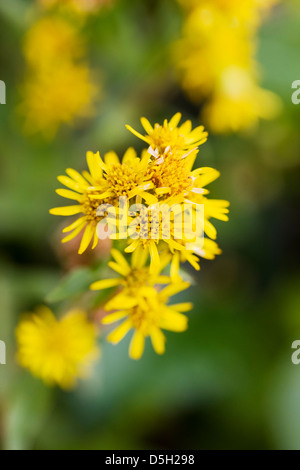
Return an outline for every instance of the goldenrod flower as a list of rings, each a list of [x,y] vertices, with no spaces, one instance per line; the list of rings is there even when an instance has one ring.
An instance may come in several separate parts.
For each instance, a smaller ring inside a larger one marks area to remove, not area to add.
[[[130,264],[119,250],[115,249],[111,249],[111,254],[115,261],[109,261],[108,266],[121,276],[108,279],[101,280],[93,283],[90,288],[93,290],[100,290],[115,287],[121,289],[119,293],[114,296],[113,300],[106,304],[106,309],[110,310],[122,307],[124,301],[128,302],[132,296],[142,295],[147,292],[149,287],[162,284],[169,284],[171,281],[170,277],[160,274],[163,268],[170,262],[171,256],[166,253],[161,256],[160,265],[156,271],[151,273],[147,264],[148,258],[148,253],[140,247],[132,255]]]
[[[164,354],[166,337],[161,330],[167,330],[175,332],[182,332],[186,330],[188,321],[187,317],[181,313],[191,310],[193,304],[187,303],[168,305],[169,297],[178,293],[189,287],[189,284],[185,282],[177,282],[179,283],[169,285],[159,292],[153,288],[149,288],[147,292],[142,296],[138,295],[131,298],[124,302],[121,309],[104,317],[102,323],[108,325],[116,322],[120,320],[124,320],[119,326],[108,335],[107,340],[114,344],[119,343],[127,334],[132,328],[134,332],[130,345],[129,354],[132,359],[140,359],[143,353],[145,344],[145,338],[150,337],[154,349],[157,354]]]
[[[252,126],[260,119],[273,119],[280,109],[279,99],[272,93],[260,88],[258,69],[255,58],[257,48],[256,33],[264,12],[276,1],[270,0],[189,0],[182,2],[186,8],[186,17],[184,22],[182,38],[174,46],[174,59],[180,74],[182,86],[194,103],[204,103],[203,118],[214,132],[229,132],[242,130]]]
[[[115,152],[110,152],[105,155],[103,161],[99,153],[87,152],[87,161],[90,172],[85,171],[81,174],[71,168],[66,170],[67,176],[62,175],[58,177],[59,182],[66,186],[69,189],[58,189],[56,192],[62,197],[77,201],[76,205],[55,208],[50,210],[52,215],[70,216],[78,214],[84,214],[73,223],[62,231],[65,232],[72,232],[61,241],[64,243],[72,239],[84,230],[79,252],[81,254],[86,250],[93,238],[93,249],[98,245],[98,238],[96,229],[98,222],[104,218],[96,213],[98,208],[101,204],[109,204],[115,207],[118,207],[120,196],[126,196],[128,200],[137,195],[149,199],[145,189],[149,187],[149,182],[143,183],[143,179],[146,171],[149,154],[140,159],[138,158],[134,149],[130,148],[125,153],[122,164]],[[151,200],[153,203],[153,195]]]
[[[183,124],[179,126],[179,123],[181,119],[181,114],[177,112],[170,121],[165,120],[163,125],[156,123],[153,128],[147,118],[141,118],[141,122],[147,134],[145,136],[136,131],[130,126],[126,126],[129,131],[144,141],[155,150],[158,150],[158,154],[163,154],[168,147],[175,151],[184,153],[197,147],[206,142],[208,134],[204,131],[204,127],[200,126],[192,130],[192,125],[191,121],[187,121]]]
[[[22,88],[23,100],[20,107],[21,112],[25,117],[25,132],[29,134],[40,132],[48,139],[52,139],[57,132],[61,124],[73,124],[75,118],[85,118],[90,117],[93,113],[93,103],[96,97],[99,92],[96,88],[91,78],[90,70],[84,65],[74,65],[68,61],[56,68],[38,73],[29,74]]]
[[[20,111],[25,117],[25,132],[31,134],[40,132],[47,138],[52,140],[61,124],[73,124],[76,118],[83,118],[90,117],[94,111],[94,103],[101,95],[101,88],[95,84],[91,71],[83,60],[85,49],[83,42],[75,27],[64,19],[50,16],[36,22],[27,33],[24,40],[24,53],[28,66],[25,81],[21,88],[22,100]]]
[[[257,123],[259,119],[272,119],[277,115],[281,107],[280,99],[273,93],[258,86],[256,81],[249,71],[238,67],[230,67],[224,71],[220,77],[218,90],[215,95],[207,105],[203,108],[203,117],[208,123],[211,129],[218,133],[233,132],[249,128]]]
[[[24,368],[29,369],[32,374],[41,379],[48,385],[57,385],[65,389],[70,389],[76,385],[77,379],[86,377],[92,364],[99,356],[99,350],[96,343],[97,332],[95,326],[88,322],[85,312],[78,310],[72,310],[60,320],[57,320],[49,309],[45,307],[40,307],[35,314],[31,315],[21,321],[17,328],[16,333],[18,345],[18,358],[19,362]]]
[[[54,67],[58,68],[60,63],[71,62],[82,57],[84,53],[84,48],[82,39],[78,33],[77,29],[71,24],[60,17],[52,16],[47,16],[37,21],[28,31],[25,36],[23,47],[25,58],[28,64],[39,71],[46,68],[49,72]]]

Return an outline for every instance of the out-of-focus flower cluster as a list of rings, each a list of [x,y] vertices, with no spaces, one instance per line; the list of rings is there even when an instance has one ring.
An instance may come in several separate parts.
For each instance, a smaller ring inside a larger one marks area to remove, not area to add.
[[[90,13],[98,11],[101,7],[105,6],[110,5],[115,1],[113,0],[38,0],[41,5],[46,8],[58,7],[70,10],[77,13],[83,14]]]
[[[277,114],[280,108],[280,101],[273,93],[260,87],[260,74],[259,67],[255,59],[257,48],[257,33],[263,19],[278,0],[178,0],[182,5],[185,16],[182,37],[176,44],[174,48],[175,61],[180,74],[182,86],[194,103],[204,103],[203,112],[203,118],[214,132],[229,132],[242,130],[251,127],[261,118],[267,119],[272,118]]]
[[[93,114],[93,104],[100,91],[93,81],[89,67],[86,63],[85,56],[85,45],[76,27],[68,21],[58,16],[52,15],[39,19],[27,33],[24,39],[24,53],[27,65],[26,77],[21,89],[23,98],[20,110],[25,117],[25,132],[30,133],[41,132],[45,137],[50,139],[54,137],[61,124],[72,124],[76,118],[85,118]]]

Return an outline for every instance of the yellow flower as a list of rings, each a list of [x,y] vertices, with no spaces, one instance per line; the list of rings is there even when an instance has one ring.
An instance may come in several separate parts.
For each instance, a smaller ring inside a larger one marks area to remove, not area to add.
[[[176,171],[175,158],[171,161],[166,160],[168,164],[164,165],[164,161],[157,165],[158,171],[162,166],[161,178],[151,178],[156,186],[155,190],[156,194],[168,199],[159,199],[159,203],[154,206],[149,206],[148,210],[139,215],[136,224],[129,225],[128,236],[131,238],[125,252],[130,253],[142,249],[151,255],[150,272],[154,272],[160,266],[160,257],[166,245],[171,253],[180,252],[183,261],[188,260],[195,268],[199,270],[197,258],[194,253],[198,255],[199,247],[203,243],[204,232],[211,238],[216,239],[216,230],[210,221],[211,217],[227,222],[229,202],[224,200],[211,200],[204,196],[208,191],[205,187],[220,176],[219,172],[213,168],[205,167],[197,169],[191,172],[181,166],[182,156],[178,166],[178,175]],[[184,213],[188,207],[192,212],[192,223],[185,220]],[[196,212],[203,204],[203,221],[200,214]],[[213,250],[218,254],[218,247]],[[192,243],[195,249],[190,248]],[[186,180],[186,186],[182,185]]]
[[[154,128],[146,118],[142,118],[141,122],[147,134],[144,136],[135,130],[130,126],[126,126],[133,134],[147,143],[154,150],[158,150],[158,154],[163,154],[168,147],[175,151],[183,153],[193,149],[206,142],[208,134],[204,131],[204,127],[200,126],[193,130],[191,121],[187,121],[180,126],[178,126],[181,119],[181,113],[176,113],[169,122],[165,120],[163,125],[155,123]]]
[[[118,207],[119,201],[119,196],[127,196],[128,200],[137,195],[146,198],[148,197],[144,190],[149,186],[149,183],[143,183],[143,179],[147,166],[147,161],[150,155],[139,159],[133,149],[129,148],[123,158],[122,165],[114,152],[110,152],[106,154],[103,162],[98,151],[97,155],[92,152],[87,152],[87,161],[90,172],[85,171],[81,174],[71,168],[66,170],[67,176],[62,175],[58,177],[59,182],[66,186],[69,189],[58,189],[56,192],[61,196],[65,198],[77,201],[76,205],[55,208],[50,210],[52,215],[70,216],[78,214],[83,214],[73,223],[62,231],[64,232],[72,232],[61,241],[64,243],[74,238],[83,230],[84,231],[79,251],[80,255],[86,250],[93,238],[93,249],[98,245],[97,226],[98,222],[104,218],[97,215],[97,209],[102,204],[108,204]]]
[[[278,97],[273,93],[258,86],[255,80],[248,71],[237,67],[230,67],[224,71],[220,77],[219,88],[212,100],[204,107],[203,114],[204,118],[208,123],[211,129],[218,133],[235,132],[240,130],[249,128],[258,122],[259,119],[273,119],[279,112],[281,107],[281,103]]]
[[[106,304],[106,309],[111,310],[120,308],[124,305],[124,301],[128,303],[132,296],[141,295],[148,291],[148,288],[161,284],[169,284],[171,280],[169,276],[165,276],[160,274],[163,268],[170,262],[171,256],[166,253],[161,256],[160,265],[156,272],[151,273],[147,265],[148,253],[140,247],[131,255],[131,265],[119,250],[115,249],[111,249],[111,254],[115,261],[109,261],[108,266],[122,277],[106,279],[98,281],[92,284],[90,288],[93,290],[100,290],[113,287],[117,287],[121,289],[120,293],[114,296],[113,299]]]
[[[60,63],[64,64],[66,60],[69,61],[80,58],[84,53],[84,49],[81,37],[79,35],[77,30],[68,22],[59,17],[49,16],[39,20],[30,28],[25,37],[23,47],[25,57],[27,62],[30,66],[39,70],[44,69],[51,71],[54,67],[58,67]]]
[[[169,297],[178,293],[189,287],[189,283],[181,282],[178,283],[169,285],[159,292],[155,289],[150,287],[144,296],[134,296],[126,303],[125,301],[121,309],[104,317],[102,321],[103,324],[111,324],[120,320],[124,320],[119,326],[108,335],[107,340],[114,344],[119,343],[127,334],[132,328],[134,332],[130,345],[129,354],[132,359],[140,359],[143,353],[145,344],[145,338],[150,337],[154,349],[157,354],[164,354],[166,337],[161,330],[167,330],[175,332],[184,332],[187,328],[187,317],[181,313],[188,311],[192,308],[192,304],[186,303],[172,305],[168,305]]]
[[[69,389],[75,386],[78,378],[85,378],[90,370],[92,364],[99,356],[99,350],[96,344],[97,331],[94,325],[88,322],[85,312],[78,310],[72,310],[59,321],[54,316],[52,312],[46,307],[40,307],[35,314],[23,319],[18,326],[16,332],[18,347],[18,358],[19,362],[24,368],[29,369],[32,374],[41,379],[48,385],[57,385],[65,389]]]
[[[255,59],[257,49],[256,32],[265,11],[270,7],[273,1],[255,0],[189,0],[184,3],[187,8],[182,37],[174,46],[174,59],[180,75],[182,86],[191,99],[198,104],[204,103],[203,118],[214,132],[229,132],[242,130],[252,126],[260,119],[272,119],[280,109],[279,100],[274,94],[260,88],[258,69]]]
[[[92,82],[90,71],[85,65],[75,65],[70,62],[65,62],[58,67],[50,70],[43,70],[39,73],[30,73],[27,77],[22,90],[23,100],[20,106],[20,111],[25,117],[25,132],[29,134],[40,132],[48,139],[52,139],[57,132],[61,124],[73,124],[75,118],[85,118],[90,117],[93,113],[93,103],[99,91]]]

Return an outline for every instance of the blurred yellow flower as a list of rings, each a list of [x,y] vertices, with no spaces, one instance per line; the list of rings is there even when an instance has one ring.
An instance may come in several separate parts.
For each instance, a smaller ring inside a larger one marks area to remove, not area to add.
[[[48,139],[52,139],[57,132],[61,124],[72,124],[75,118],[83,118],[90,117],[93,113],[94,108],[92,104],[99,92],[92,80],[89,68],[84,65],[74,65],[68,61],[56,68],[39,73],[29,74],[22,88],[23,101],[20,107],[20,111],[25,117],[25,132],[29,134],[40,132]]]
[[[108,279],[104,279],[93,283],[90,287],[93,290],[100,290],[113,287],[117,287],[121,289],[120,293],[114,296],[113,300],[106,304],[106,308],[109,310],[121,308],[124,300],[129,301],[131,296],[142,295],[151,287],[161,284],[169,284],[171,281],[170,277],[160,274],[163,268],[170,262],[171,257],[168,253],[161,256],[159,269],[155,272],[151,273],[147,264],[148,259],[148,255],[146,251],[141,248],[135,251],[131,257],[131,265],[119,250],[115,249],[111,249],[111,254],[115,261],[109,261],[108,266],[121,276]]]
[[[35,376],[42,379],[48,385],[57,385],[64,389],[69,389],[75,386],[78,378],[85,378],[89,374],[92,364],[99,356],[99,349],[96,343],[97,333],[96,327],[88,321],[85,312],[78,310],[73,310],[64,316],[61,320],[57,320],[51,311],[46,307],[40,307],[35,313],[21,320],[17,328],[16,333],[18,345],[18,359],[20,364],[27,369]]]
[[[188,319],[183,313],[192,309],[192,303],[185,303],[172,305],[168,305],[169,297],[178,293],[188,288],[190,284],[182,281],[175,284],[170,284],[159,292],[155,289],[150,287],[145,291],[143,296],[139,295],[133,296],[125,300],[121,308],[103,318],[102,323],[108,325],[119,321],[124,320],[119,326],[108,335],[107,340],[114,344],[119,343],[127,334],[132,328],[134,332],[130,345],[129,354],[132,359],[140,359],[143,354],[145,343],[145,338],[150,337],[154,349],[157,354],[163,354],[165,351],[165,344],[166,340],[165,336],[161,330],[167,330],[175,332],[182,332],[187,329]]]
[[[195,103],[204,103],[203,112],[203,119],[214,132],[227,132],[238,131],[253,126],[260,118],[271,119],[277,115],[280,109],[280,100],[272,93],[260,88],[258,69],[255,59],[257,48],[257,30],[264,14],[276,1],[250,0],[239,1],[235,0],[192,0],[185,3],[186,11],[182,37],[174,46],[174,59],[179,72],[183,89]]]
[[[82,13],[88,13],[95,12],[103,6],[107,5],[111,5],[115,0],[39,0],[40,4],[47,8],[51,8],[55,6],[65,7],[75,12]]]
[[[49,69],[56,67],[61,63],[64,65],[66,61],[70,62],[83,56],[85,52],[83,41],[76,28],[69,22],[60,17],[51,15],[40,19],[29,29],[24,38],[23,47],[24,55],[28,65],[38,70]]]
[[[281,108],[281,103],[279,97],[270,91],[260,88],[249,72],[245,70],[237,68],[229,68],[221,75],[218,90],[212,99],[203,109],[203,118],[214,131],[219,133],[226,132],[234,132],[249,128],[257,123],[259,119],[272,119],[278,114]]]
[[[69,22],[62,18],[53,16],[39,19],[27,33],[24,39],[24,54],[28,65],[25,80],[21,87],[22,100],[19,111],[25,116],[25,133],[32,134],[39,132],[49,139],[54,138],[61,124],[73,124],[76,118],[88,118],[94,113],[94,102],[101,97],[101,87],[92,77],[91,71],[83,59],[85,54],[85,47],[77,29]]]

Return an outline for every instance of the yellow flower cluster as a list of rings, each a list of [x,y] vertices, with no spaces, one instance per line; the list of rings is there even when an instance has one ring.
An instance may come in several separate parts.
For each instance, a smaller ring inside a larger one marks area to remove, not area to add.
[[[193,308],[190,302],[173,302],[171,298],[185,290],[191,285],[181,277],[180,265],[187,261],[198,271],[199,257],[214,259],[221,251],[215,241],[217,233],[210,219],[228,220],[228,201],[209,199],[206,186],[220,176],[217,170],[205,167],[193,169],[200,147],[207,139],[207,134],[202,126],[193,129],[190,120],[180,125],[181,114],[177,113],[170,121],[152,126],[146,118],[141,119],[146,134],[142,134],[127,126],[130,131],[147,143],[147,147],[139,158],[133,148],[128,148],[121,162],[115,152],[109,152],[102,159],[99,153],[87,152],[88,171],[79,172],[70,168],[57,179],[66,187],[57,190],[58,195],[76,202],[72,205],[51,209],[50,214],[66,216],[79,216],[63,231],[68,234],[62,241],[66,242],[83,233],[79,253],[83,253],[92,242],[93,248],[97,245],[102,226],[106,228],[106,235],[115,240],[116,246],[111,251],[111,261],[107,264],[113,273],[111,277],[94,282],[90,287],[92,291],[112,289],[111,296],[104,306],[103,326],[118,323],[106,338],[113,344],[117,344],[133,329],[128,353],[132,359],[140,359],[143,354],[147,337],[151,342],[154,350],[158,355],[165,352],[166,337],[164,331],[183,332],[188,328],[188,317],[184,314]],[[41,307],[36,313],[23,319],[17,328],[18,358],[21,365],[50,385],[58,385],[65,389],[73,388],[79,378],[84,378],[92,363],[100,356],[96,342],[97,329],[93,322],[88,321],[86,313],[78,309],[72,310],[58,321],[48,307]],[[116,224],[119,231],[111,232],[111,217],[113,212],[126,218],[126,224],[120,222]],[[186,220],[180,217],[189,212],[193,215],[192,227],[185,233]],[[199,206],[203,208],[200,226],[194,224]],[[139,216],[133,218],[134,206]],[[170,230],[165,232],[167,224]]]
[[[22,96],[21,111],[25,118],[25,132],[30,133],[41,132],[45,137],[50,139],[54,137],[62,123],[71,124],[75,118],[84,118],[90,116],[93,112],[93,103],[99,91],[93,83],[90,71],[84,60],[85,48],[76,28],[63,18],[54,16],[48,16],[37,21],[27,33],[24,42],[24,53],[27,64],[27,75],[22,87]]]
[[[220,176],[219,171],[205,167],[192,169],[201,145],[207,140],[207,134],[202,126],[193,130],[190,120],[180,125],[181,114],[177,113],[170,121],[152,126],[144,117],[141,121],[147,134],[143,135],[128,126],[130,131],[147,143],[148,149],[143,151],[140,158],[131,147],[127,150],[121,162],[115,152],[110,152],[102,159],[99,153],[87,152],[88,171],[81,174],[70,168],[57,179],[68,189],[58,189],[57,193],[65,198],[73,200],[77,204],[51,209],[50,214],[66,216],[80,215],[64,231],[67,235],[62,241],[67,242],[82,232],[82,240],[78,253],[83,253],[91,244],[94,249],[99,241],[99,225],[107,223],[109,237],[116,240],[126,239],[124,253],[132,253],[130,265],[121,252],[115,249],[111,250],[114,260],[108,264],[122,277],[102,280],[92,285],[92,289],[117,288],[118,292],[104,307],[110,313],[104,320],[104,324],[126,319],[108,338],[110,342],[118,343],[132,327],[135,331],[130,348],[130,356],[136,359],[142,356],[145,338],[150,336],[155,352],[164,353],[165,338],[160,329],[183,331],[187,325],[183,312],[190,308],[190,304],[168,306],[169,297],[187,288],[189,283],[183,282],[180,276],[180,263],[187,261],[199,271],[199,257],[214,259],[221,251],[215,241],[217,233],[210,219],[228,220],[228,201],[209,199],[206,186]],[[125,212],[127,223],[117,232],[110,231],[111,208],[116,209],[116,214],[120,214],[122,197],[126,199]],[[183,216],[188,205],[192,218],[191,230],[186,234]],[[202,224],[195,229],[195,217],[199,207],[204,208]],[[170,277],[162,276],[161,271],[170,265]],[[133,218],[132,209],[134,203],[139,217]],[[106,209],[99,212],[101,206]]]
[[[27,315],[19,324],[16,333],[19,348],[18,351],[18,358],[19,362],[23,367],[28,369],[37,377],[41,378],[49,385],[58,385],[65,389],[69,389],[75,386],[77,379],[86,377],[90,370],[93,362],[99,357],[99,349],[96,343],[97,334],[97,330],[95,326],[87,320],[86,313],[80,310],[75,310],[68,312],[59,322],[55,317],[51,311],[46,307],[41,307],[33,314]]]
[[[280,103],[277,96],[259,86],[259,68],[255,58],[257,47],[257,31],[265,15],[278,0],[179,0],[185,10],[185,16],[182,37],[174,48],[174,56],[181,78],[183,88],[194,102],[199,103],[205,101],[203,112],[203,118],[214,132],[227,132],[238,131],[252,126],[261,118],[268,119],[274,117],[280,108]]]

